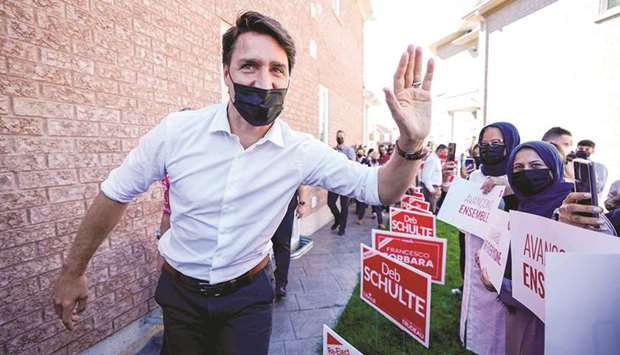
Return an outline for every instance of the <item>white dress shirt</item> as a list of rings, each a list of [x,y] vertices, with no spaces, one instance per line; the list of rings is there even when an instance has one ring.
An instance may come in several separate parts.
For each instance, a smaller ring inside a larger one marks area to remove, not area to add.
[[[435,152],[431,152],[426,160],[425,159],[424,166],[422,172],[421,180],[424,185],[429,192],[434,193],[436,188],[432,185],[439,186],[442,184],[442,166],[441,161],[439,157]]]
[[[272,248],[270,240],[284,216],[287,206],[299,185],[319,186],[342,195],[351,196],[372,205],[380,205],[378,190],[378,169],[366,167],[353,161],[308,134],[293,131],[279,117],[263,138],[244,150],[237,136],[231,133],[225,104],[217,104],[198,110],[172,113],[140,139],[138,146],[131,151],[120,167],[113,170],[101,186],[102,192],[109,198],[124,203],[130,202],[167,174],[170,180],[171,227],[160,239],[158,247],[161,254],[170,265],[185,275],[215,283],[226,281],[242,275],[260,262]]]

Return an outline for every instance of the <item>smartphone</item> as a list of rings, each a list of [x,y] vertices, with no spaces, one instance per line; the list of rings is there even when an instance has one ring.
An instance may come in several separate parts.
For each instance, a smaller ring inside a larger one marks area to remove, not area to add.
[[[594,165],[592,161],[579,158],[573,159],[575,179],[575,192],[583,192],[590,193],[591,198],[578,201],[579,204],[586,205],[598,206],[598,198]],[[577,213],[582,216],[598,218],[598,214],[592,213]]]
[[[464,161],[464,165],[467,172],[471,172],[475,170],[475,159],[473,158],[466,158]]]
[[[449,143],[448,148],[447,162],[448,161],[455,161],[456,148],[456,144],[454,143]]]

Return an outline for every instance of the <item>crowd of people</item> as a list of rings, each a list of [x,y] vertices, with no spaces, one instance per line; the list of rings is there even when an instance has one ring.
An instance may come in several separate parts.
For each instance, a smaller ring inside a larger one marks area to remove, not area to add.
[[[439,201],[441,194],[449,191],[451,181],[455,178],[463,178],[480,183],[484,193],[488,193],[494,186],[505,185],[504,197],[499,207],[507,211],[516,210],[549,218],[616,236],[620,226],[619,180],[613,183],[603,204],[607,212],[601,206],[588,204],[592,197],[588,193],[575,191],[573,162],[574,158],[591,159],[596,144],[591,140],[579,141],[574,151],[571,132],[561,127],[553,127],[543,134],[540,141],[521,142],[517,127],[507,122],[497,122],[484,127],[480,133],[477,144],[471,147],[461,161],[469,160],[473,164],[461,164],[461,168],[457,170],[458,163],[447,161],[447,146],[439,145],[428,157],[420,174],[420,185],[431,201]],[[499,295],[479,265],[478,253],[484,243],[481,238],[473,234],[461,232],[461,266],[464,282],[462,289],[453,290],[455,294],[462,294],[460,336],[466,349],[479,354],[544,354],[544,324],[535,315],[512,296],[512,274],[509,260]],[[594,162],[596,181],[596,193],[601,194],[605,188],[607,177],[607,170],[601,162]]]

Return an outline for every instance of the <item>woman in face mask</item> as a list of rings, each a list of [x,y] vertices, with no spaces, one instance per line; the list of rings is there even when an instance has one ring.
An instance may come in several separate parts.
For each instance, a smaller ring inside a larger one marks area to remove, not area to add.
[[[519,202],[518,210],[552,219],[555,210],[560,206],[567,195],[572,191],[573,185],[565,180],[563,172],[563,164],[557,149],[548,143],[538,141],[521,144],[513,151],[508,160],[510,171],[508,175],[508,181]],[[499,299],[508,306],[509,311],[506,321],[506,354],[544,354],[544,324],[530,311],[512,297],[512,289],[510,261],[510,255]],[[493,288],[483,272],[483,283]]]
[[[470,233],[465,233],[465,263],[461,317],[460,336],[467,349],[479,354],[505,354],[505,331],[506,307],[498,300],[496,295],[489,293],[481,280],[481,271],[475,255],[484,243],[482,239]],[[484,127],[479,136],[479,142],[482,166],[470,174],[469,180],[482,184],[481,190],[486,193],[490,192],[496,185],[508,185],[507,175],[508,159],[513,149],[520,143],[520,136],[515,126],[505,122],[499,122]],[[499,208],[514,208],[517,203],[510,189],[506,189],[504,200]]]

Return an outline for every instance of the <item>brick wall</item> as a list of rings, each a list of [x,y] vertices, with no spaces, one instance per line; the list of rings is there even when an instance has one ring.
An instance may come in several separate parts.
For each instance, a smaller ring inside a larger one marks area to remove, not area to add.
[[[331,0],[315,1],[323,8],[320,14],[311,18],[310,1],[277,1],[85,0],[7,0],[0,3],[0,297],[0,353],[74,353],[88,348],[156,307],[152,297],[158,275],[156,247],[152,233],[159,220],[161,192],[156,185],[130,206],[119,224],[99,249],[88,267],[90,301],[88,309],[73,332],[66,331],[53,312],[50,297],[50,287],[56,278],[83,216],[106,174],[120,163],[139,138],[169,112],[185,107],[201,107],[221,100],[220,30],[222,22],[232,23],[240,10],[253,9],[275,16],[290,30],[298,45],[298,56],[283,118],[295,129],[318,135],[318,84],[328,87],[330,98],[330,143],[334,143],[336,129],[346,129],[349,143],[362,142],[363,97],[362,92],[362,18],[355,0],[343,0],[340,19],[331,11]],[[309,55],[308,44],[311,38],[317,43],[318,55],[316,60]]]

